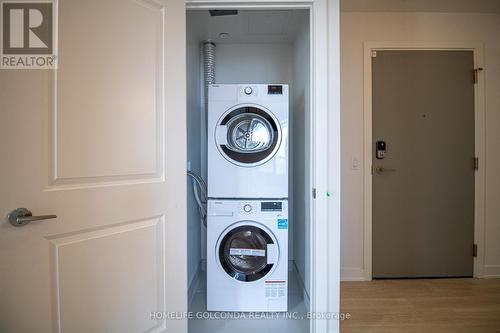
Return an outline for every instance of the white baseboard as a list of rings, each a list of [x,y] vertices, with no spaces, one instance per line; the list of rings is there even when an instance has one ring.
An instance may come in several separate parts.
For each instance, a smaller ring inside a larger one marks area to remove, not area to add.
[[[500,265],[485,265],[484,268],[484,274],[481,276],[484,278],[499,278],[500,276]]]
[[[367,279],[364,270],[360,268],[341,268],[340,277],[341,281],[368,281],[371,279]],[[478,278],[500,278],[500,265],[485,265],[484,267],[483,274]]]
[[[366,279],[364,270],[361,268],[341,268],[340,273],[340,280],[343,281],[366,281],[369,279]]]
[[[191,303],[194,297],[197,290],[198,290],[198,286],[200,281],[200,275],[202,271],[202,263],[201,260],[199,264],[198,264],[196,272],[188,288],[188,305]]]

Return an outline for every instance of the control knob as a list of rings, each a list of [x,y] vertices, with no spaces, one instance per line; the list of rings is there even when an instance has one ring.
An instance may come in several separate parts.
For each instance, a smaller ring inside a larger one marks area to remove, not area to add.
[[[253,91],[254,90],[250,87],[248,86],[244,88],[244,93],[247,95],[251,95]]]

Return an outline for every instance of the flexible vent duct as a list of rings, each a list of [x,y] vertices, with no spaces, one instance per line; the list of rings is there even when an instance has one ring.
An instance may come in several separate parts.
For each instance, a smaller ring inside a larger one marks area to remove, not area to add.
[[[215,83],[215,56],[216,46],[214,42],[210,40],[204,40],[203,43],[204,73],[205,87],[205,107],[208,108],[208,86]]]

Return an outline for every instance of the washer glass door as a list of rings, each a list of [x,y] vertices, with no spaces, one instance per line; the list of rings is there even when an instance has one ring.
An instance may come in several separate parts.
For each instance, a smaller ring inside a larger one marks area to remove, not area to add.
[[[218,252],[219,262],[226,273],[232,277],[240,281],[254,281],[262,278],[270,272],[274,264],[268,262],[268,244],[274,244],[274,241],[268,233],[262,229],[252,225],[242,225],[233,229],[226,233],[219,245]]]
[[[275,154],[281,139],[281,134],[278,121],[270,113],[254,106],[244,106],[231,111],[223,116],[219,126],[224,126],[226,130],[225,142],[221,143],[217,142],[217,146],[226,159],[236,164],[246,166],[252,166],[264,163],[270,159]]]

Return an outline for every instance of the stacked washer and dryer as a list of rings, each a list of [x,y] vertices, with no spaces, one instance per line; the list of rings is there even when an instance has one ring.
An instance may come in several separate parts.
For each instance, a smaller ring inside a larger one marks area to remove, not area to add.
[[[287,311],[288,259],[288,86],[281,84],[216,84],[208,87],[208,180],[207,229],[207,310],[212,311]]]

